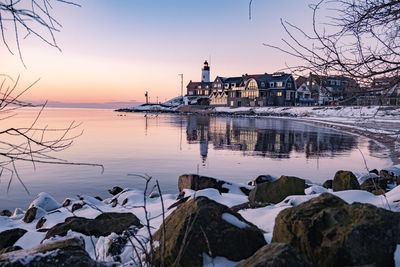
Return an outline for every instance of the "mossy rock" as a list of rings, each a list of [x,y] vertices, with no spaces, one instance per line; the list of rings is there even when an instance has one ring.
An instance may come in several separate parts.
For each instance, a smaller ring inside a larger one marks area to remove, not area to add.
[[[281,211],[276,218],[273,234],[272,242],[280,242],[289,244],[295,248],[297,252],[317,266],[361,266],[365,265],[382,266],[394,266],[394,252],[397,246],[400,218],[399,214],[368,204],[354,203],[350,205],[341,199],[328,193],[324,193],[318,197],[294,207]]]
[[[225,181],[210,177],[195,175],[197,174],[184,174],[180,176],[179,177],[178,182],[178,186],[179,192],[181,192],[185,189],[191,189],[196,191],[208,188],[213,188],[217,189],[220,193],[228,193],[229,189],[223,187],[223,185],[227,183]]]
[[[235,267],[245,267],[249,266],[254,267],[266,267],[264,266],[273,267],[294,267],[292,266],[301,267],[313,267],[310,263],[298,254],[294,248],[287,244],[281,243],[271,243],[261,248],[254,254],[243,262]]]
[[[160,242],[156,255],[156,265],[160,264],[162,254],[161,249],[165,246],[164,262],[166,266],[202,266],[203,262],[203,254],[205,253],[214,258],[218,256],[227,258],[232,261],[238,261],[248,258],[260,248],[266,244],[263,234],[260,229],[244,219],[240,214],[233,212],[227,207],[205,197],[198,197],[180,205],[173,213],[166,218],[165,223],[166,233],[165,244],[163,241],[163,224],[160,228],[154,235],[154,239]],[[234,226],[228,220],[236,222]]]
[[[337,171],[334,177],[332,185],[333,191],[356,190],[360,190],[360,185],[355,175],[350,171],[346,171],[340,170],[341,171]]]
[[[304,195],[305,184],[305,180],[292,176],[281,176],[279,179],[272,182],[257,184],[254,189],[250,192],[249,197],[249,201],[252,202],[273,203],[275,204],[280,202],[288,196],[293,195]]]

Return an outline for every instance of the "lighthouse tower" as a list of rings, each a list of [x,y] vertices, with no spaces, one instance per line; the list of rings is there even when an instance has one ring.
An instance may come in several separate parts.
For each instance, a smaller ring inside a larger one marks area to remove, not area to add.
[[[210,82],[210,68],[207,61],[206,62],[205,60],[204,65],[202,69],[202,76],[201,81],[204,82]]]

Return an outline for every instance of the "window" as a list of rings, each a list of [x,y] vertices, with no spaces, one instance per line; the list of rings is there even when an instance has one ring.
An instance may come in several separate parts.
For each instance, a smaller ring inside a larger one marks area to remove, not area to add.
[[[225,89],[228,89],[229,88],[229,84],[227,83],[225,83],[224,86]]]
[[[270,82],[270,87],[274,87],[274,82]]]
[[[278,93],[277,91],[277,96],[280,97],[284,94],[280,91]]]
[[[198,88],[201,88],[201,85],[198,85]]]
[[[277,83],[277,87],[283,87],[283,82],[277,82],[276,85]]]
[[[235,87],[235,83],[231,83],[231,87],[234,88]]]
[[[265,87],[265,83],[263,82],[261,82],[261,87]]]
[[[206,88],[209,88],[209,85],[206,85]]]
[[[292,87],[292,83],[290,81],[287,85],[288,88],[291,88]]]
[[[213,84],[213,87],[216,88],[217,86],[217,84]]]
[[[259,88],[258,87],[257,82],[253,79],[249,81],[247,85],[247,89],[251,90],[255,90]]]

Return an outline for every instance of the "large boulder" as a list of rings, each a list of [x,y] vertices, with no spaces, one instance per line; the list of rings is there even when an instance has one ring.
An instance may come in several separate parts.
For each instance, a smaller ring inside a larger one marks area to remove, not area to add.
[[[17,228],[13,228],[15,229],[11,229],[1,232],[0,235],[0,250],[13,246],[17,240],[23,236],[27,231],[25,229]]]
[[[353,266],[357,265],[394,266],[394,253],[397,243],[400,218],[399,214],[368,204],[354,203],[350,205],[341,199],[328,193],[324,193],[318,197],[294,207],[281,211],[276,218],[273,234],[272,242],[280,242],[290,244],[301,254],[317,266]]]
[[[350,171],[346,171],[340,170],[341,171],[337,171],[334,177],[332,185],[333,191],[334,191],[355,190],[360,189],[360,185],[355,175]]]
[[[266,244],[263,234],[258,228],[243,218],[240,214],[233,212],[227,207],[205,197],[199,197],[182,204],[166,218],[165,223],[166,242],[164,244],[163,232],[163,224],[160,228],[154,235],[154,239],[160,242],[157,252],[156,265],[160,262],[162,248],[165,247],[165,253],[164,262],[166,266],[202,266],[204,253],[213,258],[218,256],[227,258],[232,261],[237,261],[248,258],[260,248]]]
[[[305,184],[305,180],[296,177],[290,176],[281,176],[278,180],[271,182],[257,184],[254,189],[250,192],[249,197],[249,202],[254,202],[273,203],[275,204],[280,202],[288,196],[293,195],[304,195]]]
[[[271,243],[261,248],[254,254],[243,262],[235,267],[245,267],[249,266],[256,267],[262,267],[266,266],[271,267],[294,267],[292,266],[301,267],[312,267],[312,265],[297,253],[294,248],[287,244],[281,243]]]
[[[0,256],[0,266],[15,267],[29,266],[42,267],[71,266],[85,267],[106,266],[106,265],[93,260],[85,250],[85,244],[83,240],[84,239],[76,238],[65,239],[49,242],[28,250],[19,250],[2,254]]]
[[[102,213],[94,219],[89,219],[81,217],[70,217],[65,220],[65,222],[56,225],[49,229],[46,235],[45,239],[56,236],[65,236],[69,230],[81,233],[88,236],[107,236],[114,232],[114,233],[121,234],[125,230],[129,229],[132,225],[136,227],[142,227],[138,218],[134,214],[130,213]]]
[[[233,184],[225,181],[210,177],[195,175],[197,174],[184,174],[179,176],[178,183],[178,188],[180,193],[185,189],[191,189],[196,191],[208,188],[212,188],[216,189],[221,193],[228,193],[230,188]],[[238,185],[238,189],[243,193],[248,195],[250,191],[247,187]]]

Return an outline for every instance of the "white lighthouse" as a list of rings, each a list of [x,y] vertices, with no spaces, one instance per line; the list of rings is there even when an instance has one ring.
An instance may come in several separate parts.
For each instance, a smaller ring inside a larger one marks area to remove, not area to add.
[[[201,81],[204,82],[210,82],[210,68],[207,61],[206,62],[205,60],[204,65],[202,69],[202,76]]]

